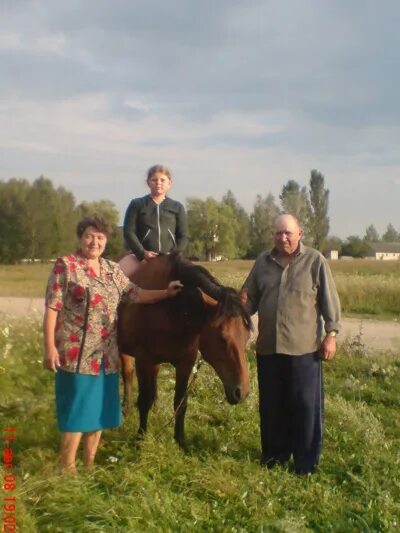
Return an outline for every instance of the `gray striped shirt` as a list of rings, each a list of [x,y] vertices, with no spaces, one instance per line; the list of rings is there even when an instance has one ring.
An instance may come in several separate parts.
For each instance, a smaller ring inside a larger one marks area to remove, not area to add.
[[[300,355],[313,352],[319,349],[325,321],[325,331],[340,330],[340,302],[330,268],[324,257],[316,250],[306,247],[300,242],[298,253],[291,263],[285,267],[281,266],[275,257],[274,250],[264,252],[257,259],[243,286],[248,290],[248,307],[251,315],[258,311],[259,317],[259,332],[256,345],[257,354],[279,353],[293,355]]]

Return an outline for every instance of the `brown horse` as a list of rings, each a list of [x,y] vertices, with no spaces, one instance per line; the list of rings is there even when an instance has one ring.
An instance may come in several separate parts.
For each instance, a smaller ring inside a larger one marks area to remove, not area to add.
[[[124,382],[124,413],[128,414],[131,407],[131,391],[134,370],[131,356],[135,356],[136,372],[139,386],[138,405],[140,419],[139,436],[146,431],[149,411],[156,398],[158,369],[161,363],[169,362],[176,368],[176,380],[174,400],[175,418],[174,437],[179,444],[184,445],[184,419],[187,406],[187,386],[199,349],[205,361],[212,366],[223,383],[227,400],[232,405],[245,399],[249,391],[249,378],[245,350],[251,327],[251,320],[244,305],[245,295],[220,285],[207,270],[182,259],[176,253],[158,257],[140,268],[133,274],[133,281],[145,289],[164,289],[172,279],[180,279],[185,287],[175,298],[148,305],[125,302],[120,305],[118,323],[118,333],[119,345],[122,355],[122,370]]]

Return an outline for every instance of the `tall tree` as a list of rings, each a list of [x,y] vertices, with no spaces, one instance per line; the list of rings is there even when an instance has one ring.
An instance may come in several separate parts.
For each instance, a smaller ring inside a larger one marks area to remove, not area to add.
[[[269,194],[265,199],[260,195],[257,196],[250,218],[250,249],[249,254],[251,257],[255,257],[263,251],[272,247],[273,241],[273,224],[274,220],[279,214],[279,209],[272,194]]]
[[[87,216],[93,216],[95,215],[100,216],[107,220],[108,224],[117,225],[119,220],[119,213],[115,205],[112,201],[108,200],[99,200],[90,202],[85,201],[81,203],[77,206],[77,213],[79,219],[83,218]]]
[[[2,207],[0,215],[0,262],[14,262],[24,258],[33,259],[48,259],[69,251],[74,240],[75,219],[74,218],[75,200],[72,194],[62,188],[55,189],[50,179],[41,176],[31,184],[25,180],[12,179],[0,185],[0,202]]]
[[[27,203],[23,212],[23,221],[24,231],[27,237],[28,243],[26,253],[26,257],[31,258],[48,259],[59,254],[59,244],[57,240],[58,234],[53,230],[56,224],[57,210],[57,194],[50,179],[41,176],[32,183]]]
[[[375,242],[379,242],[380,241],[380,237],[374,225],[370,224],[366,229],[364,240],[365,241],[369,243]]]
[[[249,244],[250,225],[249,216],[245,210],[237,201],[231,190],[228,190],[222,199],[222,204],[231,207],[236,219],[236,232],[235,239],[237,251],[237,257],[242,258],[246,257],[249,249],[250,243]]]
[[[31,259],[49,259],[68,253],[73,250],[76,245],[76,238],[75,233],[77,221],[81,218],[90,214],[98,214],[105,217],[111,224],[115,230],[107,247],[110,255],[114,255],[123,249],[121,232],[117,228],[119,217],[118,211],[113,203],[107,200],[102,200],[95,202],[84,202],[76,208],[74,195],[62,187],[55,189],[50,179],[41,176],[31,184],[27,180],[17,179],[11,179],[7,182],[0,182],[0,263],[11,263],[19,261],[24,258]]]
[[[30,195],[31,186],[27,180],[13,178],[6,182],[0,182],[0,263],[14,263],[26,257],[27,257],[28,237],[26,233],[24,221],[25,217],[24,214]]]
[[[351,256],[357,258],[362,258],[367,256],[370,250],[369,244],[357,236],[349,236],[344,244],[342,248],[342,254],[346,256]]]
[[[234,212],[231,206],[223,204],[212,198],[207,198],[205,201],[197,198],[187,198],[187,213],[190,238],[187,253],[190,256],[195,256],[209,260],[214,260],[220,256],[232,258],[237,256],[237,249],[235,239],[237,232],[237,223]]]
[[[61,255],[73,250],[76,246],[76,227],[78,220],[78,216],[76,210],[76,203],[75,198],[72,193],[68,191],[63,187],[59,187],[56,191],[55,206],[55,217],[53,230],[56,236],[57,246],[56,255]]]
[[[281,201],[281,205],[284,212],[296,216],[299,220],[303,229],[304,235],[306,240],[309,239],[309,231],[311,212],[310,203],[306,187],[302,187],[294,180],[289,180],[286,185],[283,186],[281,193],[279,197]]]
[[[387,227],[386,231],[382,236],[382,241],[385,242],[397,242],[400,240],[400,236],[399,234],[391,223],[389,223]]]
[[[324,242],[328,235],[329,231],[329,219],[328,215],[329,195],[329,190],[325,188],[325,180],[323,175],[316,169],[311,170],[311,175],[309,184],[310,190],[310,207],[309,230],[313,245],[318,250],[322,250]]]

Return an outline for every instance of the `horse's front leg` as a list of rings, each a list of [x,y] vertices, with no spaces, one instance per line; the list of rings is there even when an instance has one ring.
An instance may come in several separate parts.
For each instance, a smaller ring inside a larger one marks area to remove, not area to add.
[[[188,383],[196,358],[196,354],[195,354],[176,366],[176,380],[174,400],[175,420],[174,438],[179,445],[183,448],[185,448],[184,423],[185,415],[187,407],[187,391]]]
[[[143,436],[147,429],[148,414],[157,397],[157,378],[159,367],[159,365],[154,365],[150,363],[143,358],[136,358],[136,369],[138,384],[138,406],[140,421],[138,432],[138,436]]]
[[[123,381],[123,402],[122,404],[124,417],[128,417],[131,411],[132,407],[132,388],[134,372],[134,362],[132,357],[127,355],[121,354],[121,370]]]

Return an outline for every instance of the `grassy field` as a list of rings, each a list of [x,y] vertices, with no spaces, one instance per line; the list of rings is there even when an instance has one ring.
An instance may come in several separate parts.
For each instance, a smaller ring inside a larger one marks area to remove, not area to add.
[[[330,264],[340,297],[343,313],[348,316],[358,316],[380,318],[398,318],[400,314],[400,261],[390,261],[384,262],[360,259],[347,261],[331,261]],[[231,262],[210,263],[206,265],[214,275],[226,284],[239,288],[242,284],[253,263],[252,261],[229,261]]]
[[[331,261],[331,265],[341,300],[343,313],[350,316],[359,316],[381,318],[398,318],[400,314],[400,261],[383,262],[367,260],[354,260],[352,261]],[[44,293],[47,277],[51,268],[51,264],[31,264],[33,265],[0,266],[0,296],[41,297]],[[252,261],[226,261],[217,263],[202,263],[224,284],[240,288],[253,263]]]
[[[19,265],[0,265],[0,296],[25,297],[43,297],[45,290],[48,276],[52,267],[52,264],[21,264]]]
[[[41,337],[38,325],[32,321],[23,325],[0,323],[0,385],[2,397],[0,412],[2,427],[16,427],[17,439],[13,444],[17,489],[7,494],[17,496],[17,517],[19,530],[25,532],[185,532],[190,531],[209,532],[394,532],[400,529],[400,484],[398,477],[400,462],[400,396],[400,363],[391,356],[375,355],[370,359],[361,353],[341,351],[333,362],[324,365],[326,389],[326,427],[324,449],[319,473],[309,478],[296,477],[290,469],[280,468],[270,471],[260,467],[256,384],[253,351],[248,353],[251,368],[252,394],[242,405],[231,407],[224,401],[222,386],[210,368],[203,365],[190,398],[187,419],[187,437],[189,451],[186,455],[172,442],[172,427],[162,428],[172,414],[173,373],[166,365],[160,373],[160,399],[150,418],[150,430],[141,448],[137,449],[134,444],[137,417],[136,412],[125,422],[124,429],[105,432],[98,457],[98,466],[88,473],[80,467],[78,476],[59,476],[56,472],[58,437],[54,414],[53,376],[41,368]]]

